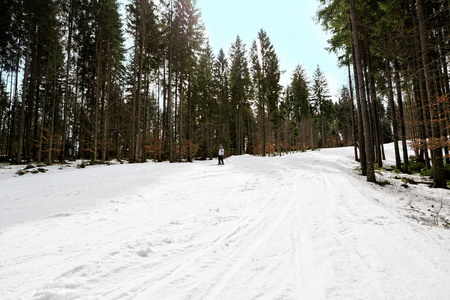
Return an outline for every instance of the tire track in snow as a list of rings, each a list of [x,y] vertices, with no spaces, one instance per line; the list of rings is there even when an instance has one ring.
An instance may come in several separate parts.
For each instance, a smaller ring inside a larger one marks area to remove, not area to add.
[[[335,239],[340,250],[332,264],[334,273],[339,282],[338,286],[331,286],[327,294],[331,298],[340,298],[365,299],[369,297],[376,299],[383,299],[392,297],[396,299],[420,299],[427,298],[434,299],[432,291],[445,289],[444,283],[440,283],[439,279],[448,277],[447,268],[437,267],[426,261],[426,252],[416,251],[424,246],[418,245],[417,239],[406,242],[399,239],[398,230],[403,232],[410,237],[416,226],[407,220],[403,220],[390,209],[381,203],[371,195],[362,195],[352,184],[353,180],[349,175],[335,173],[324,164],[315,164],[308,166],[313,169],[323,168],[322,176],[324,180],[323,191],[328,191],[324,198],[330,200],[325,209],[328,209],[324,232],[330,235],[330,239]],[[435,268],[433,280],[420,274],[428,274],[430,268]],[[355,295],[354,290],[363,292]],[[442,251],[444,256],[449,251]],[[355,288],[355,284],[361,287]]]
[[[156,295],[170,291],[170,286],[183,283],[194,268],[198,271],[197,275],[207,272],[192,285],[188,280],[187,285],[179,296],[184,299],[192,297],[197,297],[196,294],[200,286],[204,285],[206,281],[211,281],[211,278],[223,278],[224,274],[219,274],[219,272],[230,268],[235,269],[234,264],[245,261],[236,257],[240,256],[249,257],[254,250],[263,242],[268,234],[263,232],[269,229],[277,224],[271,225],[263,216],[265,211],[270,211],[274,206],[270,207],[279,188],[276,188],[267,198],[261,206],[254,212],[241,218],[236,224],[209,244],[197,250],[186,257],[182,257],[172,266],[168,272],[164,271],[152,283],[152,287],[136,293],[138,295]],[[251,245],[245,254],[241,252],[245,247],[241,245],[246,242]],[[256,244],[252,237],[258,239]],[[286,212],[279,217],[280,221]],[[175,297],[178,295],[173,295],[170,297]],[[209,261],[210,257],[214,260]],[[192,295],[187,297],[185,294]]]
[[[216,275],[218,282],[213,285],[212,289],[208,290],[208,296],[204,299],[212,299],[210,300],[218,299],[221,292],[225,290],[232,279],[244,265],[246,263],[250,261],[254,253],[267,242],[279,227],[293,207],[295,203],[291,199],[290,203],[284,203],[284,207],[280,214],[277,213],[277,219],[267,219],[262,217],[252,222],[251,226],[258,229],[254,232],[248,232],[244,231],[240,233],[241,235],[240,239],[237,243],[237,246],[231,255],[231,259],[226,262],[225,266],[221,269],[226,271]],[[251,245],[246,245],[248,239],[252,240]],[[273,209],[273,207],[269,207],[266,209]],[[242,249],[246,249],[243,253]],[[269,224],[266,227],[265,224]]]
[[[193,292],[189,293],[185,298],[199,299],[227,299],[239,297],[239,293],[233,295],[239,288],[246,289],[250,288],[255,291],[255,298],[262,297],[266,299],[289,299],[291,294],[308,295],[315,299],[317,295],[324,295],[323,289],[313,282],[318,277],[313,277],[310,271],[315,268],[311,263],[311,256],[313,252],[311,240],[306,235],[300,239],[301,226],[297,219],[301,217],[307,219],[307,208],[314,199],[302,199],[306,195],[310,195],[315,185],[310,185],[307,179],[310,174],[301,171],[283,167],[281,170],[273,170],[272,175],[278,174],[279,178],[272,178],[278,185],[280,177],[285,180],[275,193],[276,197],[270,202],[271,206],[265,207],[259,211],[260,219],[255,225],[260,224],[265,220],[271,224],[268,232],[266,228],[254,233],[242,232],[242,239],[236,247],[230,259],[225,260],[212,275],[208,273],[206,281],[199,282]],[[254,242],[254,234],[261,235],[261,231],[264,235]],[[255,243],[249,250],[245,244],[249,242]],[[258,290],[264,290],[264,294],[259,294]],[[236,255],[242,257],[236,262]],[[314,181],[320,176],[312,176]],[[300,203],[305,206],[301,210]],[[286,236],[281,240],[280,235]],[[290,261],[295,263],[289,266]],[[202,289],[197,289],[200,284]],[[303,180],[305,184],[299,184]],[[271,214],[266,213],[271,210]],[[204,287],[209,283],[208,287]]]
[[[278,234],[277,228],[284,222],[291,218],[285,218],[291,210],[299,195],[291,192],[297,180],[293,177],[280,185],[280,179],[287,175],[275,170],[272,175],[278,173],[275,177],[268,180],[259,176],[255,177],[254,181],[266,180],[264,188],[273,187],[275,188],[262,205],[254,212],[241,218],[235,226],[229,229],[219,237],[214,239],[211,244],[204,247],[187,256],[182,257],[161,272],[151,280],[141,286],[152,286],[136,290],[135,294],[141,299],[149,296],[174,299],[208,299],[212,299],[219,295],[236,276],[235,276],[245,264],[247,268],[255,267],[251,260],[254,253],[266,247],[266,242],[273,237],[275,232]],[[279,266],[262,265],[256,273],[275,272]]]
[[[254,290],[254,297],[268,299],[288,299],[290,294],[308,279],[299,270],[299,265],[288,264],[293,261],[299,262],[299,255],[303,246],[299,244],[299,238],[295,238],[298,234],[299,229],[297,221],[299,202],[301,195],[298,184],[299,177],[298,172],[282,168],[283,170],[273,170],[272,175],[278,174],[278,178],[272,178],[277,187],[276,197],[270,202],[270,206],[260,213],[260,219],[255,222],[255,227],[265,222],[271,227],[263,228],[257,232],[250,234],[244,232],[242,238],[236,246],[231,259],[226,260],[210,280],[209,287],[204,287],[201,294],[197,292],[190,294],[193,299],[230,299],[242,296],[235,291],[247,289]],[[283,173],[288,179],[279,185]],[[306,286],[300,294],[305,294],[305,290],[312,289]],[[245,244],[252,242],[250,249]],[[254,234],[259,235],[256,242]],[[304,258],[303,256],[303,263],[309,260]],[[287,171],[291,176],[286,176]],[[236,262],[235,257],[240,257]],[[260,291],[265,291],[262,295]]]

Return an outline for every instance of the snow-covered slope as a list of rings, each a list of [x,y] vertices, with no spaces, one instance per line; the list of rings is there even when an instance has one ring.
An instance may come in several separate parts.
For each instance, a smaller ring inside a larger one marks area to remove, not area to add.
[[[227,158],[224,166],[216,166],[217,160],[182,164],[154,163],[88,167],[83,169],[53,167],[45,174],[14,176],[14,169],[0,169],[0,299],[334,299],[446,299],[450,294],[450,229],[433,226],[428,209],[444,200],[442,215],[449,216],[450,191],[431,190],[421,184],[406,189],[396,182],[384,187],[368,183],[352,169],[357,166],[352,159],[352,147],[294,154],[281,157],[265,158],[246,156]]]

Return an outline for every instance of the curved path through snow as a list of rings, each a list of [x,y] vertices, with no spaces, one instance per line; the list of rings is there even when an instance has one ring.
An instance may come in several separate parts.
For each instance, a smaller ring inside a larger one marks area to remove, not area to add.
[[[150,164],[116,166],[47,174],[37,177],[3,179],[1,183],[6,199],[0,203],[3,218],[0,222],[0,291],[2,299],[313,299],[445,299],[450,293],[450,230],[421,225],[401,214],[393,203],[398,195],[366,182],[351,170],[353,163],[338,150],[303,153],[271,158],[262,158],[246,156],[228,158],[225,166],[217,166],[211,161],[188,164]]]

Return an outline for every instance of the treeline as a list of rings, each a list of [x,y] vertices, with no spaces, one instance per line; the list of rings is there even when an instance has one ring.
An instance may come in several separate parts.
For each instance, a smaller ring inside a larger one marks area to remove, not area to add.
[[[0,154],[2,160],[17,163],[33,161],[50,163],[80,158],[104,161],[114,158],[140,162],[152,159],[159,161],[191,161],[195,158],[211,158],[216,154],[218,145],[223,144],[228,154],[271,154],[308,148],[351,144],[351,102],[348,90],[344,90],[342,101],[336,104],[331,101],[325,77],[319,67],[310,83],[305,72],[299,65],[292,75],[292,84],[284,89],[280,84],[281,70],[276,52],[266,32],[261,30],[248,49],[238,35],[227,54],[222,50],[215,56],[204,34],[204,30],[199,11],[192,0],[161,1],[132,0],[126,6],[126,24],[122,24],[117,0],[6,0],[1,3],[1,59]]]
[[[322,147],[355,145],[355,154],[368,181],[375,181],[374,164],[383,165],[383,142],[395,141],[397,167],[408,171],[407,140],[413,140],[418,159],[434,170],[434,186],[444,187],[444,155],[448,156],[449,104],[449,5],[447,0],[362,1],[356,0],[320,0],[322,5],[316,16],[325,29],[331,32],[330,49],[339,54],[342,65],[348,68],[350,86],[342,88],[338,103],[332,101],[326,78],[319,65],[310,79],[301,65],[292,72],[289,86],[280,86],[281,69],[275,48],[266,32],[262,28],[248,48],[238,36],[226,52],[221,50],[215,55],[206,37],[200,13],[193,0],[158,1],[132,0],[126,5],[125,24],[121,18],[117,0],[5,0],[0,3],[0,159],[14,163],[34,161],[49,163],[78,158],[105,161],[113,158],[141,162],[151,159],[158,161],[192,161],[197,158],[206,159],[215,156],[218,144],[223,144],[228,154],[248,154],[264,155]],[[402,139],[403,149],[397,147]]]
[[[375,181],[374,164],[382,166],[383,150],[382,144],[383,138],[380,119],[381,100],[387,100],[395,148],[396,167],[408,173],[409,156],[407,152],[408,140],[413,140],[412,145],[416,153],[416,160],[424,163],[427,169],[433,168],[433,187],[445,187],[444,164],[449,162],[450,96],[449,76],[448,72],[450,53],[450,2],[446,0],[374,0],[370,1],[350,0],[320,0],[322,5],[317,14],[318,20],[332,35],[329,49],[339,54],[342,65],[348,66],[350,82],[355,86],[355,98],[357,105],[357,142],[359,146],[361,167],[368,181]],[[350,77],[350,68],[354,75]],[[399,150],[399,141],[403,142]]]

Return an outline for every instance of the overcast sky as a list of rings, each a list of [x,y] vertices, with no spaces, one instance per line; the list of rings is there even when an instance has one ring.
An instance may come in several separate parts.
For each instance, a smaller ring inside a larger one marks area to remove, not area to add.
[[[221,48],[228,54],[231,45],[238,34],[246,45],[248,53],[252,43],[261,28],[265,30],[273,44],[276,52],[280,60],[281,70],[286,71],[281,80],[281,84],[285,86],[289,83],[293,69],[299,64],[306,70],[310,80],[318,64],[326,76],[333,99],[337,100],[342,85],[348,85],[347,68],[338,69],[336,55],[326,51],[328,36],[314,20],[319,4],[319,0],[197,0],[197,6],[201,13],[208,37],[216,55]],[[128,0],[119,0],[123,3],[128,3]]]

